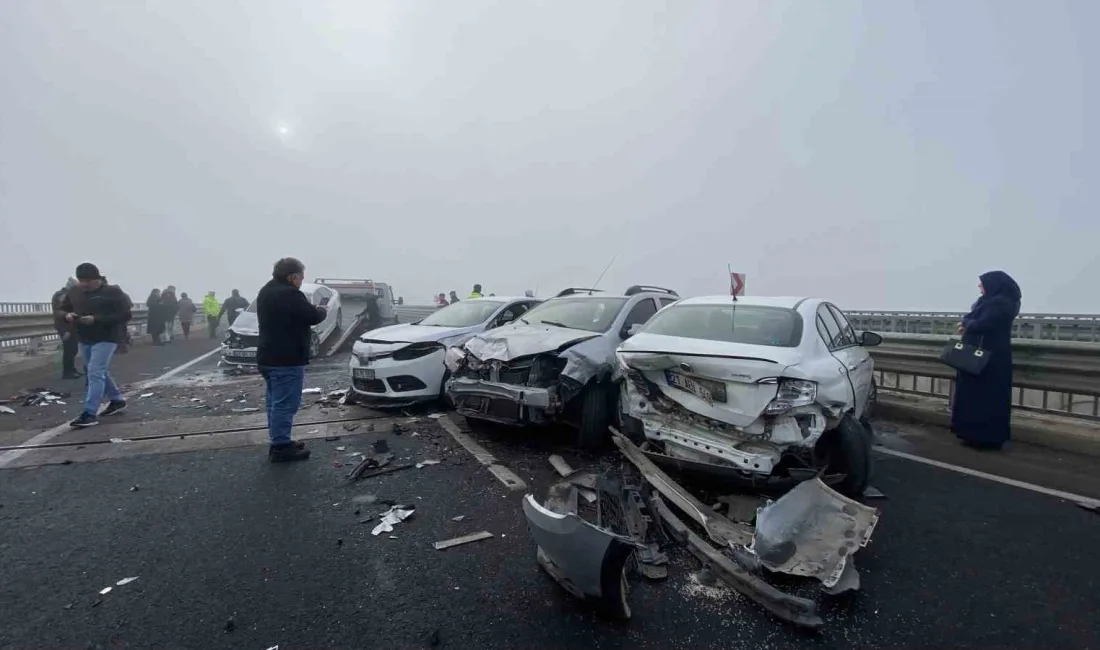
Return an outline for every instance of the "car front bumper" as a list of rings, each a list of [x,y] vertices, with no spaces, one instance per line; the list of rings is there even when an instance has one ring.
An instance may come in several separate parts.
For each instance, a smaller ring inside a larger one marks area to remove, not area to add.
[[[410,360],[398,361],[390,357],[374,359],[365,365],[353,355],[349,365],[352,390],[366,401],[382,403],[404,404],[435,399],[440,396],[445,369],[443,365],[444,348],[428,355]],[[418,382],[420,387],[414,387]]]
[[[556,406],[556,389],[533,387],[467,378],[455,378],[448,382],[447,393],[459,413],[469,417],[516,424],[531,421],[530,412],[536,410],[543,412],[552,412]]]
[[[243,348],[230,348],[223,346],[222,351],[222,361],[223,365],[227,365],[245,367],[253,367],[257,366],[257,347]]]

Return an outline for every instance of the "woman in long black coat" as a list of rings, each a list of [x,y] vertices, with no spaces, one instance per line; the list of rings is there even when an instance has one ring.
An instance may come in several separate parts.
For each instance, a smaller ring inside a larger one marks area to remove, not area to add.
[[[976,346],[988,352],[990,357],[981,375],[974,375],[961,371],[957,373],[951,421],[952,431],[968,446],[986,449],[1000,449],[1010,438],[1012,381],[1012,325],[1020,310],[1021,292],[1016,282],[1003,271],[991,271],[980,276],[980,296],[960,325],[963,342]]]
[[[147,311],[147,331],[150,334],[155,345],[163,345],[162,336],[165,330],[165,324],[164,311],[161,299],[161,294],[159,289],[153,289],[146,301]]]

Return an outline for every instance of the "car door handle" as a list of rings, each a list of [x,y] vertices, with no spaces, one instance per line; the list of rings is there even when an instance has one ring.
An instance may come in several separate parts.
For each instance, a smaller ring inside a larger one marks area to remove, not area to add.
[[[848,370],[855,370],[861,365],[866,362],[867,358],[863,358],[858,362],[854,364],[850,365],[848,365]]]

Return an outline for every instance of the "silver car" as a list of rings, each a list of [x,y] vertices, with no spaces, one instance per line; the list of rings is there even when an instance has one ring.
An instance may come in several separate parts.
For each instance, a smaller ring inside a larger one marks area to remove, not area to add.
[[[561,421],[578,427],[578,445],[587,448],[597,447],[605,440],[618,408],[619,392],[614,382],[617,347],[661,308],[676,301],[679,295],[668,289],[636,285],[617,296],[590,289],[569,288],[534,308],[513,323],[475,336],[460,347],[449,348],[445,361],[452,376],[446,389],[457,411],[466,417],[510,424],[522,424]]]

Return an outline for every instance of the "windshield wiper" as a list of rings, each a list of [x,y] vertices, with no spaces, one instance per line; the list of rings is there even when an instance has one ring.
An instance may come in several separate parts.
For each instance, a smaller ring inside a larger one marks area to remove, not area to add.
[[[559,322],[553,321],[544,320],[539,322],[539,324],[543,324],[557,327],[570,329],[570,327],[566,325]]]

